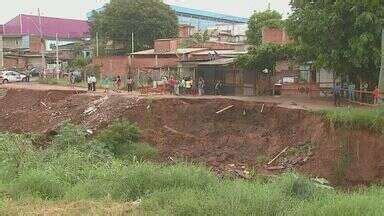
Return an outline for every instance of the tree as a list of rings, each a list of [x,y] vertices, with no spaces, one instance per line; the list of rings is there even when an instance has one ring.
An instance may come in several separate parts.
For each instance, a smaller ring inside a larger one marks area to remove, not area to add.
[[[377,82],[381,56],[380,51],[380,33],[383,26],[384,12],[384,7],[381,0],[373,0],[369,1],[353,0],[344,1],[328,0],[313,1],[311,0],[291,0],[293,12],[286,23],[286,25],[289,35],[293,37],[300,46],[305,48],[307,54],[313,57],[315,65],[333,70],[337,75],[351,79],[367,81],[372,83]]]
[[[102,12],[94,12],[92,26],[92,33],[94,38],[98,32],[100,40],[106,42],[102,45],[110,44],[114,50],[115,49],[120,51],[116,54],[125,54],[131,52],[132,46],[131,48],[132,33],[134,33],[134,37],[135,49],[138,50],[148,49],[153,47],[153,41],[160,38],[176,37],[178,33],[178,23],[176,14],[170,9],[170,7],[159,0],[111,0],[110,4],[107,4]]]
[[[257,72],[261,72],[266,69],[271,72],[274,72],[278,61],[287,60],[293,62],[301,62],[304,55],[302,48],[296,44],[285,44],[287,45],[274,44],[264,44],[257,46],[251,47],[248,53],[244,55],[242,55],[237,59],[237,63],[241,68],[250,70],[254,70]]]
[[[255,12],[251,17],[248,22],[248,27],[249,29],[246,34],[247,35],[248,43],[252,45],[259,46],[262,42],[262,28],[265,27],[282,27],[282,15],[277,12],[278,11],[270,10],[265,10],[267,11],[259,12]]]

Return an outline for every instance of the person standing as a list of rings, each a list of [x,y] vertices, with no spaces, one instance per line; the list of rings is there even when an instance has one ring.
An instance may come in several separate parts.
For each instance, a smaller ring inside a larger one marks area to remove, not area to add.
[[[121,86],[122,82],[120,75],[118,75],[115,81],[116,92],[118,92],[119,94]]]
[[[221,95],[222,94],[221,91],[223,85],[221,81],[219,79],[215,85],[215,95]]]
[[[25,76],[26,74],[26,82],[30,82],[31,73],[30,70],[27,70]]]
[[[348,96],[349,100],[354,101],[355,101],[355,84],[351,83],[350,83],[348,87]]]
[[[94,74],[92,74],[91,77],[91,87],[93,92],[97,91],[96,90],[96,86],[97,80]]]
[[[172,95],[176,94],[175,93],[175,87],[177,83],[177,82],[174,78],[172,75],[168,81],[169,89],[169,93]]]
[[[362,102],[364,103],[368,103],[368,96],[367,98],[368,88],[369,86],[367,82],[364,82],[362,85],[361,89],[362,91]]]
[[[89,76],[87,77],[88,91],[92,91],[92,80],[91,76]]]
[[[179,92],[180,88],[179,90],[180,82],[176,79],[175,78],[175,82],[174,91],[175,95],[180,95],[180,90]]]
[[[336,85],[335,85],[333,90],[334,96],[334,102],[336,107],[342,106],[341,105],[341,87],[340,83],[336,83]]]
[[[186,80],[186,93],[188,94],[192,94],[192,88],[193,82],[191,78],[188,78],[187,82]]]
[[[373,92],[373,98],[374,104],[379,104],[380,100],[380,91],[378,87],[379,86],[376,86]]]
[[[133,90],[133,79],[130,77],[128,77],[127,82],[128,92],[132,92]]]
[[[198,82],[198,92],[199,96],[202,96],[204,94],[205,82],[203,78],[201,76]]]
[[[186,82],[185,78],[183,78],[180,83],[179,87],[179,91],[181,95],[184,95],[185,93],[186,86]]]

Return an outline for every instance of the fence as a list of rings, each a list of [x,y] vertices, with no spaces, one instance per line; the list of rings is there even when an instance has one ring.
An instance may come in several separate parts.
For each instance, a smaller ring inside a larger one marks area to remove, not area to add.
[[[362,105],[377,105],[377,104],[381,103],[381,99],[375,100],[373,91],[357,90],[342,89],[341,93],[341,97],[347,101],[353,103],[359,104]]]

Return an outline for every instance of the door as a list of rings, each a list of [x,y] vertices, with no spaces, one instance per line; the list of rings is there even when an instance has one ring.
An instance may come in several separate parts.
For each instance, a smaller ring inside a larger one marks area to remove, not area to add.
[[[7,81],[10,82],[15,82],[16,80],[15,76],[14,76],[13,72],[7,72],[5,76],[5,79],[9,80]]]
[[[15,82],[19,82],[22,81],[21,78],[21,74],[17,73],[18,72],[13,72],[15,78]]]

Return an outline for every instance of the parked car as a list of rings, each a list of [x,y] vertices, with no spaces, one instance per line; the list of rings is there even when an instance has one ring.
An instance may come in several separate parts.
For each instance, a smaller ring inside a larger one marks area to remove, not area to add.
[[[26,82],[27,80],[27,76],[14,71],[3,71],[1,72],[0,73],[0,82],[4,84],[14,82]]]

